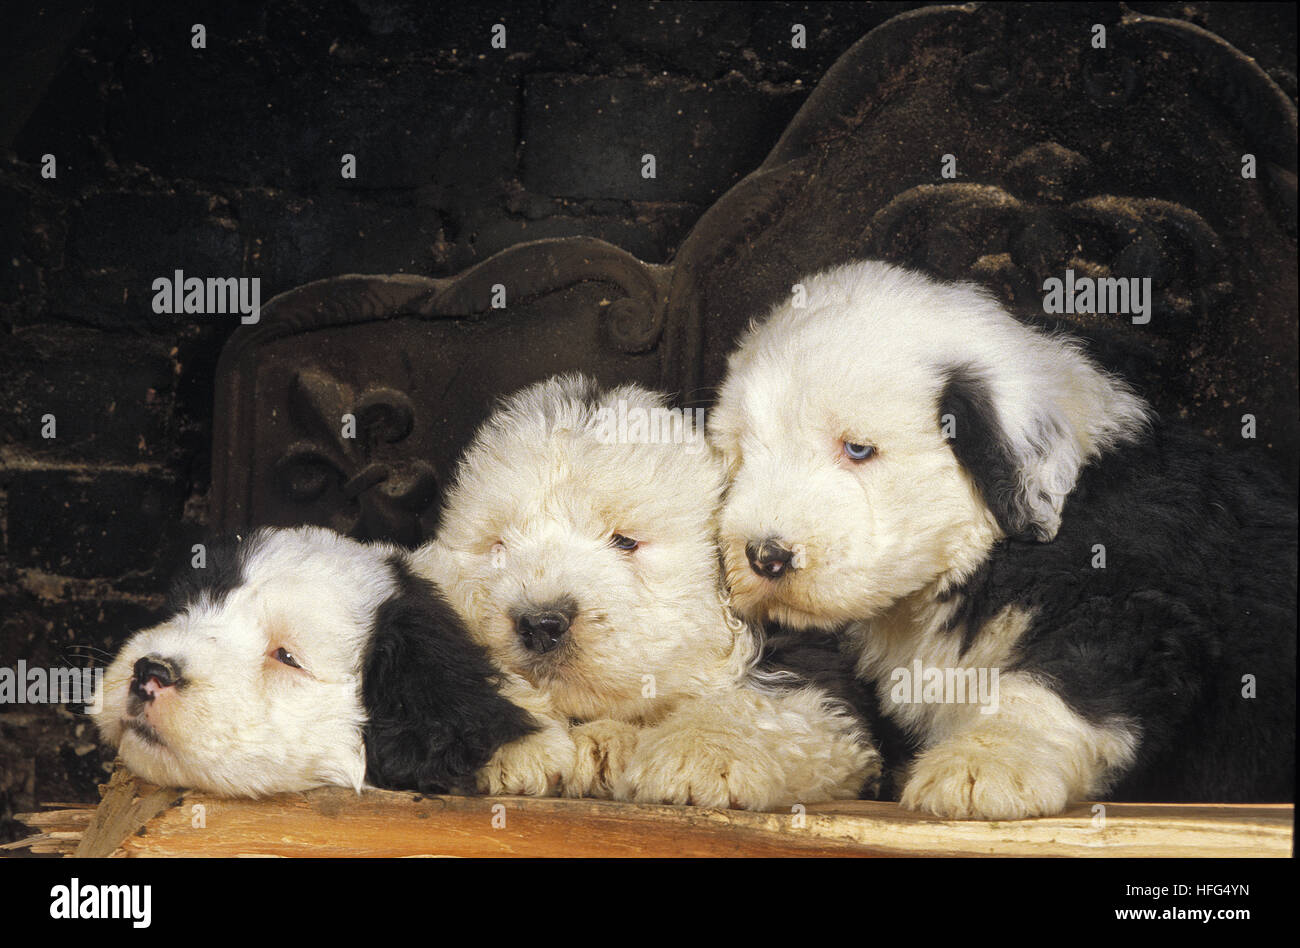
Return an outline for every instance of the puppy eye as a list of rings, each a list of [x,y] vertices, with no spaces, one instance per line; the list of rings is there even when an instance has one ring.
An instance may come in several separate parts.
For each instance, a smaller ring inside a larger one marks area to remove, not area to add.
[[[272,657],[284,664],[293,668],[302,669],[301,665],[287,649],[280,647],[272,653]]]
[[[843,444],[843,452],[846,457],[853,461],[858,462],[868,460],[875,456],[876,452],[875,446],[868,444],[857,443],[845,441]]]
[[[620,550],[630,552],[635,550],[640,546],[639,541],[623,535],[615,533],[611,539],[611,545]]]

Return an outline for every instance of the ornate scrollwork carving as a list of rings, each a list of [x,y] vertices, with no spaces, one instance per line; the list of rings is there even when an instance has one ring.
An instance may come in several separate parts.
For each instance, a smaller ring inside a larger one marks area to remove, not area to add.
[[[1176,317],[1208,313],[1233,290],[1226,252],[1216,232],[1193,210],[1166,200],[1108,195],[1078,196],[1091,178],[1086,157],[1049,141],[1025,150],[1012,161],[1010,176],[1018,195],[1001,187],[960,182],[912,187],[897,196],[872,216],[866,241],[870,254],[929,269],[956,280],[972,275],[1005,289],[1014,302],[1028,306],[1041,301],[1043,281],[1069,268],[1089,277],[1151,276],[1157,312]],[[1165,332],[1176,334],[1186,321],[1169,320]]]

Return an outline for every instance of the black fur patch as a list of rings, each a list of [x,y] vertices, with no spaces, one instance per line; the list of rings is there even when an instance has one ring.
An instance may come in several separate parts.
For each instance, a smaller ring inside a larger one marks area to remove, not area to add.
[[[434,585],[412,574],[399,554],[389,560],[399,582],[397,593],[378,608],[363,667],[363,703],[368,715],[365,737],[368,781],[375,786],[432,793],[474,793],[474,777],[500,746],[537,730],[530,715],[503,697],[497,689],[497,671]]]
[[[954,454],[973,480],[982,498],[1007,536],[1024,539],[1038,539],[1039,534],[1031,511],[1026,508],[1020,495],[1017,463],[1000,425],[986,381],[969,364],[947,368],[939,402],[938,412],[941,427],[943,416],[952,415],[955,422],[954,436],[950,442]]]
[[[246,537],[234,537],[218,538],[205,544],[205,567],[200,569],[187,562],[174,578],[167,602],[167,617],[172,617],[190,609],[202,598],[206,597],[213,605],[219,605],[232,590],[244,582],[244,566],[263,541],[261,531],[256,531]]]
[[[1006,672],[1025,671],[1048,683],[1075,712],[1095,723],[1126,719],[1141,731],[1137,761],[1107,796],[1135,801],[1260,802],[1293,800],[1295,775],[1297,519],[1293,496],[1251,458],[1221,450],[1188,431],[1157,425],[1142,443],[1120,448],[1085,467],[1064,508],[1061,529],[1052,543],[1001,542],[975,576],[960,589],[957,621],[965,642],[973,642],[986,622],[1010,604],[1035,613]],[[1097,544],[1105,546],[1105,568],[1093,566]],[[1245,676],[1254,676],[1256,696],[1244,697]]]

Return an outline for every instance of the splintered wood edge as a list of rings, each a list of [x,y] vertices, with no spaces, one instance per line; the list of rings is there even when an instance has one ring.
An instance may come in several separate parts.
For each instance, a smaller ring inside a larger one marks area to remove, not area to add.
[[[165,809],[178,803],[184,792],[173,788],[159,788],[135,779],[119,764],[111,776],[108,784],[101,786],[101,800],[75,851],[76,857],[93,858],[106,856],[116,853],[125,838],[138,831]]]
[[[82,829],[92,821],[95,812],[93,808],[61,809],[51,809],[34,813],[17,813],[14,818],[19,822],[30,827],[41,828],[60,828],[67,829],[74,826],[78,826]]]
[[[81,807],[20,815],[22,821],[42,833],[6,847],[83,856],[309,856],[313,857],[522,856],[625,857],[792,856],[1056,856],[1291,857],[1294,807],[1285,805],[1079,804],[1060,816],[1033,820],[994,822],[945,821],[900,809],[896,804],[862,801],[821,804],[773,813],[548,798],[423,796],[405,792],[327,788],[257,800],[224,799],[198,792],[152,787],[119,769],[102,789],[104,799],[93,813]]]

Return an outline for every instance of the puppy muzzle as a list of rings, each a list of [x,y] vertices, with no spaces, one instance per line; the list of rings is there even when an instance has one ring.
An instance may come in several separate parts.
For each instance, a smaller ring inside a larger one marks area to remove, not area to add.
[[[798,567],[795,550],[788,546],[780,539],[769,537],[758,542],[751,542],[746,545],[745,551],[751,570],[759,576],[769,579],[779,579]]]
[[[141,701],[150,702],[154,700],[156,695],[168,688],[178,686],[182,680],[179,663],[172,660],[149,655],[139,659],[134,666],[129,688],[130,694]]]
[[[515,620],[516,630],[525,648],[534,653],[543,654],[551,652],[564,643],[577,610],[566,604],[553,604],[546,608],[519,613]]]

